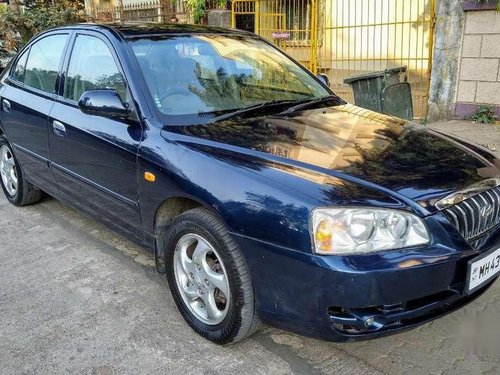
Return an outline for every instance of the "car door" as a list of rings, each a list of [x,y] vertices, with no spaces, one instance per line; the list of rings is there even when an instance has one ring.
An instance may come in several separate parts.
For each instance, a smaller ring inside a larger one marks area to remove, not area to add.
[[[2,123],[7,136],[22,167],[25,177],[41,189],[52,194],[57,193],[53,176],[49,168],[48,121],[48,116],[53,106],[65,49],[69,38],[69,33],[59,32],[51,34],[44,35],[35,41],[19,55],[8,78],[0,100],[0,114]]]
[[[66,68],[62,96],[57,99],[50,113],[50,127],[49,136],[51,164],[60,193],[82,209],[122,229],[140,239],[142,235],[138,205],[137,170],[137,156],[142,130],[139,122],[132,119],[109,118],[85,114],[79,108],[77,104],[84,91],[109,88],[117,90],[123,101],[133,105],[125,79],[110,42],[91,32],[76,32],[73,38],[71,51],[65,64]]]

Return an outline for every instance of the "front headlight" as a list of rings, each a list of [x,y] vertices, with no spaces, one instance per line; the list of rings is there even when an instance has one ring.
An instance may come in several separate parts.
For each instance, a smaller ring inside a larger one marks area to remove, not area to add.
[[[428,244],[430,240],[426,226],[420,218],[410,213],[398,210],[370,208],[319,208],[312,211],[312,233],[314,245],[314,251],[319,254],[335,255],[360,254],[408,247]]]

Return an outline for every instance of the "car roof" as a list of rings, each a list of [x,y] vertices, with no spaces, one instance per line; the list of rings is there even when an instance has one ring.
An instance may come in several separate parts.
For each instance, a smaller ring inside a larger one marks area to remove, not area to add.
[[[177,34],[228,34],[246,36],[256,36],[253,33],[240,30],[189,24],[157,23],[118,22],[116,23],[83,23],[56,28],[59,29],[76,29],[99,30],[108,30],[118,34],[125,39],[130,38],[135,38],[143,36]]]

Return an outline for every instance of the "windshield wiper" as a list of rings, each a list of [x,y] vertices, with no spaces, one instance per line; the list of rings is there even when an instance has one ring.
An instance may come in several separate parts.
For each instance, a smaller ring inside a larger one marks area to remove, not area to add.
[[[297,103],[297,100],[276,100],[274,101],[265,102],[254,105],[246,107],[224,114],[215,117],[211,119],[212,122],[216,122],[225,120],[239,115],[259,109],[266,107],[268,107],[292,103]]]
[[[328,96],[322,97],[310,100],[304,101],[296,105],[291,107],[280,113],[280,115],[286,115],[308,107],[326,102],[335,100],[337,105],[338,104],[343,104],[343,100],[338,97],[334,95],[330,95]]]

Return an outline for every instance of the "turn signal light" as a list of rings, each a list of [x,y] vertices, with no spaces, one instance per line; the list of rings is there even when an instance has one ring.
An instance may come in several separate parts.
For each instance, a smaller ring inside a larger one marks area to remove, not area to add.
[[[333,232],[334,228],[331,222],[327,220],[322,220],[319,224],[316,230],[315,235],[316,243],[319,247],[322,252],[327,252],[331,251],[331,243],[333,236]]]
[[[156,177],[153,173],[149,172],[145,172],[144,175],[145,180],[149,182],[155,182],[156,178]]]

